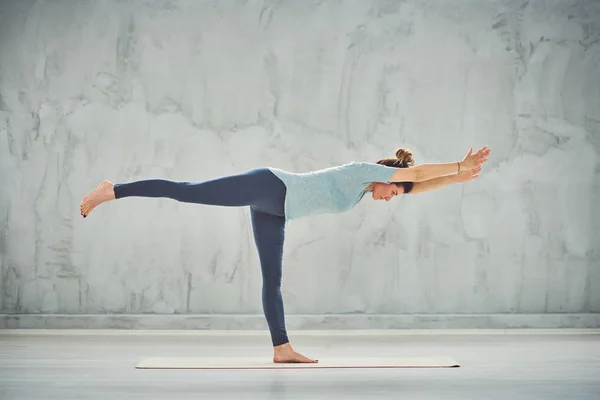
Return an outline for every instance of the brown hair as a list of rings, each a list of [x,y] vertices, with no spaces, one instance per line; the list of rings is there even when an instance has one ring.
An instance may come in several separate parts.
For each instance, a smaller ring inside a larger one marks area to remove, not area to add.
[[[378,161],[377,160],[377,164],[384,165],[389,167],[402,168],[407,168],[415,165],[415,163],[411,149],[399,147],[395,152],[396,158],[385,158]],[[404,193],[409,193],[412,189],[415,183],[411,182],[391,182],[399,186],[404,188]]]
[[[379,164],[391,167],[400,168],[405,168],[413,166],[415,164],[412,152],[410,149],[401,147],[396,150],[395,155],[396,153],[396,158],[385,158],[376,162]]]

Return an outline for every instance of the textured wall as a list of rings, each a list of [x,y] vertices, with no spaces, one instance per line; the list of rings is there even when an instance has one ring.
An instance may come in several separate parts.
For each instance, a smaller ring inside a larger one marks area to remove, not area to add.
[[[490,145],[494,152],[479,180],[385,203],[366,199],[350,213],[297,220],[288,226],[284,260],[283,292],[288,314],[350,313],[391,314],[600,312],[600,22],[600,2],[590,1],[187,1],[2,1],[0,5],[0,177],[1,313],[80,313],[260,313],[260,271],[247,210],[191,205],[160,199],[126,199],[101,206],[84,220],[78,215],[81,198],[103,178],[117,182],[156,177],[180,180],[201,180],[265,165],[301,172],[353,161],[375,161],[403,145],[413,149],[418,163],[459,160],[470,146]]]

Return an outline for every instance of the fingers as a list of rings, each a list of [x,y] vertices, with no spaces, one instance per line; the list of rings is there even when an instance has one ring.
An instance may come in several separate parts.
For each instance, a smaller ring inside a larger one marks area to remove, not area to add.
[[[491,148],[484,146],[474,154],[472,154],[472,148],[471,146],[468,153],[463,160],[463,164],[466,170],[472,170],[480,167],[483,163],[487,161],[491,152]]]
[[[489,155],[491,151],[491,150],[489,147],[485,146],[483,147],[475,153],[475,156],[478,157],[484,155]]]
[[[475,155],[475,158],[478,164],[480,165],[488,160],[491,150],[489,147],[485,146],[483,148],[478,151]]]
[[[465,160],[471,160],[476,166],[480,165],[488,160],[491,150],[488,146],[484,146],[474,154],[472,154],[472,146],[469,151],[469,152],[465,158]]]
[[[486,157],[490,157],[489,156],[491,152],[491,150],[489,147],[485,146],[483,148],[478,151],[478,156]]]

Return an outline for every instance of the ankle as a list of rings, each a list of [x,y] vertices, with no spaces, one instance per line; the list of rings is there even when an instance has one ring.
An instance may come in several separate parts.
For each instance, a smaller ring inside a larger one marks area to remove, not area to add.
[[[112,182],[104,180],[103,183],[106,187],[106,193],[107,193],[110,200],[116,199],[115,185]]]
[[[281,345],[275,346],[274,347],[274,352],[276,353],[281,352],[288,351],[292,349],[290,343],[288,342]]]

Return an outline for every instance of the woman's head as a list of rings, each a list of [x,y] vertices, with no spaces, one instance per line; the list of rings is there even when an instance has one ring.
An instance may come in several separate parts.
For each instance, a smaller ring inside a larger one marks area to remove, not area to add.
[[[384,200],[388,201],[395,196],[404,193],[408,193],[412,190],[414,183],[412,182],[395,182],[390,184],[375,182],[373,185],[373,193],[372,195],[375,200]],[[384,158],[376,162],[378,164],[396,168],[409,168],[415,164],[412,152],[410,149],[401,147],[397,149],[395,153],[396,157],[394,158]]]

